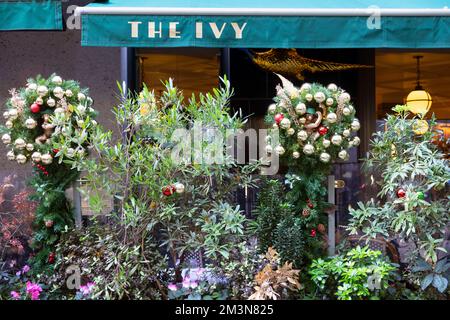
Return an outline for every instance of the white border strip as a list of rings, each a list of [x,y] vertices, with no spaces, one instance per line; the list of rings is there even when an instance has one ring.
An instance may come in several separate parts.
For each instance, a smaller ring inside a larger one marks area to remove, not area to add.
[[[216,16],[371,16],[375,13],[384,16],[450,16],[450,11],[448,7],[437,9],[410,9],[406,8],[402,9],[376,9],[375,7],[367,8],[271,8],[210,8],[172,7],[100,7],[78,7],[75,12],[76,17],[83,14],[102,15],[193,15]]]

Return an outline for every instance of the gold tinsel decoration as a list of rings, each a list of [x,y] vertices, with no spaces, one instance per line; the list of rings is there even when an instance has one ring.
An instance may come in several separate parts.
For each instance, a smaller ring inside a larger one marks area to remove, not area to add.
[[[264,70],[296,78],[300,80],[304,80],[304,73],[307,72],[313,73],[318,72],[329,72],[362,68],[372,68],[372,66],[355,64],[347,64],[322,61],[306,58],[298,54],[297,49],[270,49],[269,51],[263,52],[252,52],[252,61]]]

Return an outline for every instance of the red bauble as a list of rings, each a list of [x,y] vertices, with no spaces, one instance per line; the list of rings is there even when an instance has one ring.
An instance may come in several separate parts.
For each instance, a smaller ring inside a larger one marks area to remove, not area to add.
[[[308,217],[310,215],[310,211],[307,209],[303,209],[302,212],[303,217]]]
[[[316,231],[317,230],[313,229],[311,231],[311,235],[310,233],[311,237],[315,237],[316,235]]]
[[[55,149],[57,148],[53,149],[53,153],[56,154],[59,152],[59,149]]]
[[[40,107],[37,103],[33,103],[30,107],[30,109],[32,113],[36,113],[40,112]]]
[[[403,189],[401,188],[397,190],[397,194],[396,192],[398,198],[404,198],[406,195],[406,191]]]
[[[282,114],[276,114],[274,118],[274,119],[277,124],[281,124],[279,123],[284,119],[284,115]]]
[[[53,264],[55,261],[55,253],[51,252],[48,257],[48,263]]]
[[[322,127],[319,127],[318,131],[320,135],[324,135],[327,134],[328,130],[328,128],[326,127],[320,126]]]
[[[165,187],[162,190],[162,191],[165,196],[169,196],[175,193],[176,189],[173,185]]]
[[[47,228],[51,228],[54,224],[53,220],[47,220],[46,222],[45,220],[45,225]]]

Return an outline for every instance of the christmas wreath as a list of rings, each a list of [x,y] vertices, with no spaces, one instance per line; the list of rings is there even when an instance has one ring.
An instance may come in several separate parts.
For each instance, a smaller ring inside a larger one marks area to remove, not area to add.
[[[22,165],[31,162],[34,169],[34,174],[28,182],[36,191],[32,198],[40,202],[35,213],[34,228],[35,232],[32,246],[35,250],[36,254],[32,262],[35,268],[45,267],[54,262],[55,258],[53,251],[54,246],[58,239],[60,233],[73,223],[71,205],[65,197],[65,190],[70,187],[79,175],[78,171],[64,163],[64,158],[78,158],[87,156],[91,135],[97,123],[94,119],[96,112],[92,107],[93,101],[88,95],[88,89],[82,89],[76,81],[70,80],[64,80],[59,76],[54,74],[47,79],[40,76],[28,80],[25,88],[9,90],[11,96],[6,103],[6,110],[3,114],[6,121],[5,126],[1,127],[2,142],[10,148],[7,154],[8,159]],[[66,140],[70,140],[72,144],[62,144]],[[60,150],[59,145],[65,146]]]
[[[78,83],[72,80],[66,81],[56,75],[52,75],[48,80],[39,76],[35,79],[29,79],[26,87],[18,90],[10,89],[11,98],[6,102],[7,110],[2,114],[6,120],[4,132],[2,136],[2,142],[12,148],[7,154],[7,158],[20,164],[25,164],[29,159],[36,164],[50,165],[55,157],[63,154],[68,157],[85,156],[85,148],[88,144],[89,131],[97,124],[93,118],[97,115],[92,107],[93,101],[87,94],[87,89],[81,89]],[[60,152],[54,149],[53,144],[70,135],[79,138],[77,144]]]
[[[280,76],[283,86],[277,86],[277,95],[274,99],[275,103],[269,106],[266,120],[279,134],[279,141],[273,141],[270,134],[266,151],[270,153],[274,152],[283,157],[290,157],[295,160],[288,162],[306,165],[313,164],[319,161],[326,164],[331,164],[335,159],[347,160],[349,157],[348,148],[360,145],[360,139],[353,134],[360,129],[360,123],[355,116],[355,110],[351,103],[349,94],[334,84],[329,84],[327,88],[319,84],[304,83],[299,89],[286,79]]]

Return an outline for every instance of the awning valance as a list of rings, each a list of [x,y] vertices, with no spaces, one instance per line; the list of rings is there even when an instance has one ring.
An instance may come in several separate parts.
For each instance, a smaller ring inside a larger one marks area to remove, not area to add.
[[[388,0],[322,0],[318,1],[294,0],[275,1],[263,0],[256,1],[244,0],[216,0],[212,1],[200,0],[158,0],[154,1],[136,0],[110,0],[103,3],[95,3],[77,9],[77,14],[82,14],[82,45],[90,46],[153,47],[225,47],[322,48],[450,48],[450,11],[447,6],[448,0],[411,1]]]
[[[25,0],[17,1],[7,0],[0,2],[0,30],[61,30],[63,29],[61,0]]]

